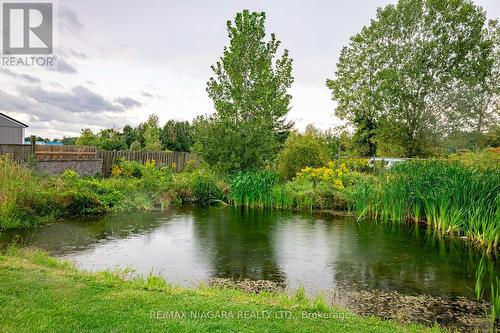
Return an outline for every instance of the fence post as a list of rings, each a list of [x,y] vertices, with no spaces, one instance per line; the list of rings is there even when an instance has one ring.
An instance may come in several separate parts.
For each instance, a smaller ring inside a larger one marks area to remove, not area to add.
[[[34,159],[35,157],[36,141],[36,136],[32,135],[30,136],[31,150],[31,154]]]

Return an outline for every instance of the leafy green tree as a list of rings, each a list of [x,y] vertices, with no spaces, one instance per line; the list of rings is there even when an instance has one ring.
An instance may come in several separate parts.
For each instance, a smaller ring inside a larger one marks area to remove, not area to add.
[[[487,132],[482,136],[481,141],[482,146],[487,147],[500,147],[500,123],[499,125],[498,123],[491,126],[488,132]]]
[[[280,140],[284,139],[291,126],[284,120],[289,108],[291,97],[287,92],[294,80],[291,74],[292,62],[286,49],[278,59],[276,56],[280,43],[272,33],[269,41],[265,41],[265,13],[250,12],[246,10],[237,14],[234,22],[228,21],[229,46],[225,47],[221,59],[212,68],[215,75],[208,80],[207,87],[208,96],[213,100],[216,113],[210,116],[198,118],[195,122],[195,151],[210,164],[216,166],[223,171],[253,169],[262,167],[273,159],[280,147]]]
[[[82,146],[94,146],[102,150],[122,150],[127,149],[125,142],[121,133],[114,129],[104,129],[100,131],[96,134],[90,129],[83,129],[81,135],[76,139],[75,144]]]
[[[187,121],[181,121],[169,120],[160,131],[160,135],[162,146],[165,150],[178,151],[189,152],[193,144],[192,131],[191,124]]]
[[[161,149],[159,122],[158,116],[155,114],[149,115],[149,117],[144,126],[144,150],[149,151],[160,151]]]
[[[135,128],[129,125],[125,125],[123,129],[123,134],[124,140],[128,148],[129,147],[130,147],[133,142],[138,141],[140,145],[145,143],[144,142],[143,130],[141,132],[141,126],[139,126]],[[142,128],[143,129],[143,125]]]
[[[341,156],[359,156],[361,152],[354,150],[353,135],[348,129],[347,125],[341,125],[329,129],[324,132],[323,136],[329,148],[329,158],[333,160],[338,158],[339,152]]]
[[[114,129],[104,129],[99,132],[98,137],[99,141],[97,145],[99,149],[106,150],[114,151],[121,150],[126,150],[127,146],[124,139],[122,134],[118,131]]]
[[[63,144],[64,145],[75,145],[76,143],[77,137],[63,137],[63,139],[61,139],[61,141]]]
[[[356,126],[357,130],[366,133],[361,140],[370,145],[367,154],[373,154],[380,119],[384,118],[384,123],[401,128],[399,140],[404,147],[405,156],[423,155],[425,147],[431,145],[428,141],[430,132],[439,132],[447,118],[445,112],[447,108],[442,96],[458,82],[473,82],[484,76],[488,71],[488,63],[481,60],[491,52],[491,44],[483,38],[486,19],[485,13],[471,2],[466,0],[399,0],[397,4],[378,9],[376,18],[360,32],[351,38],[350,44],[342,49],[335,78],[327,81],[327,85],[332,91],[334,100],[338,103],[336,113],[340,118],[349,120]]]
[[[481,69],[484,69],[483,75],[479,76],[476,80],[460,81],[447,95],[450,107],[448,115],[452,121],[450,126],[452,131],[469,131],[476,149],[479,145],[483,134],[490,126],[500,122],[500,25],[498,20],[490,21],[483,37],[485,43],[491,44],[491,52],[485,53],[482,59],[482,64]]]
[[[95,135],[91,129],[87,128],[88,129],[82,129],[81,136],[76,139],[75,144],[81,146],[98,146],[100,142],[99,138],[96,134]]]
[[[142,147],[141,146],[140,142],[138,141],[133,141],[135,142],[131,142],[133,143],[131,144],[129,149],[132,151],[140,151]]]
[[[301,134],[296,132],[292,132],[285,143],[283,150],[278,154],[277,163],[278,172],[286,179],[291,179],[302,169],[307,166],[312,167],[318,167],[326,165],[329,159],[329,148],[327,142],[322,134],[312,126],[308,126],[305,133]]]

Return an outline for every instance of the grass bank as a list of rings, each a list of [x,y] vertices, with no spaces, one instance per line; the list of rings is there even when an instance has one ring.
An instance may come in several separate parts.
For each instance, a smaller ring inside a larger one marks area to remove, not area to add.
[[[440,331],[436,328],[425,328],[414,325],[403,325],[370,317],[363,318],[328,306],[322,301],[310,302],[301,293],[294,296],[272,293],[246,293],[238,290],[207,287],[188,289],[171,286],[160,278],[153,276],[125,280],[126,272],[109,272],[91,273],[79,271],[70,263],[59,261],[42,252],[10,249],[0,255],[0,331],[5,332],[73,332],[77,331],[108,332],[112,331],[123,332],[313,332],[404,332]]]

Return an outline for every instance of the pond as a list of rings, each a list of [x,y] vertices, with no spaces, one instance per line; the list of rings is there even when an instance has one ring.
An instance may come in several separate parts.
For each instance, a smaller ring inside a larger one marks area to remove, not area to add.
[[[461,310],[459,304],[463,303],[464,316],[474,297],[475,272],[482,254],[466,245],[463,240],[438,237],[424,227],[387,225],[371,221],[357,222],[352,218],[340,217],[324,214],[300,214],[284,211],[213,208],[182,208],[159,212],[147,212],[63,221],[28,230],[2,232],[0,242],[4,244],[14,243],[44,249],[56,256],[74,261],[81,268],[92,270],[130,266],[145,274],[153,272],[164,276],[167,281],[190,287],[213,277],[235,279],[268,280],[291,289],[304,286],[311,295],[319,291],[339,300],[360,312],[379,314],[380,304],[390,302],[406,302],[405,297],[422,297],[419,302],[426,306],[437,300],[451,313],[441,321],[454,321]],[[487,259],[489,274],[496,277],[500,271],[500,263]],[[477,305],[478,318],[484,318],[484,309]],[[384,317],[393,317],[392,309]],[[352,299],[356,300],[357,305],[349,304]]]

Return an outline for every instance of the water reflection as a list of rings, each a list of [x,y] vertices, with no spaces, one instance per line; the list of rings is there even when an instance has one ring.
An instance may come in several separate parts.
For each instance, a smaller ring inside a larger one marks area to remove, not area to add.
[[[168,218],[172,215],[171,211],[166,213],[157,213],[137,214],[84,218],[80,218],[69,221],[58,222],[36,228],[28,229],[20,231],[9,231],[0,233],[0,244],[16,244],[20,246],[41,248],[57,256],[63,256],[74,252],[78,252],[94,248],[102,243],[116,239],[125,239],[131,235],[138,234],[146,237],[157,229],[164,221],[158,217]]]
[[[479,252],[465,246],[464,241],[434,236],[431,230],[415,226],[407,227],[370,222],[358,223],[351,219],[312,214],[295,214],[290,212],[250,211],[228,208],[182,209],[165,212],[140,213],[100,218],[65,221],[29,230],[0,233],[0,244],[15,243],[42,248],[58,256],[76,261],[80,267],[93,270],[121,266],[134,266],[139,272],[147,273],[153,270],[165,276],[169,280],[186,286],[211,277],[266,279],[293,287],[304,285],[310,289],[374,289],[412,294],[426,294],[449,297],[460,296],[473,297],[475,271],[481,256]],[[500,271],[499,263],[489,259],[487,263],[490,276],[497,276]]]
[[[210,259],[211,273],[213,277],[233,278],[238,279],[247,278],[269,280],[284,284],[285,278],[275,256],[273,235],[276,225],[271,214],[258,211],[246,211],[234,209],[218,209],[214,208],[210,210],[204,209],[195,209],[191,212],[194,219],[194,235],[198,241],[199,252],[209,254]]]

